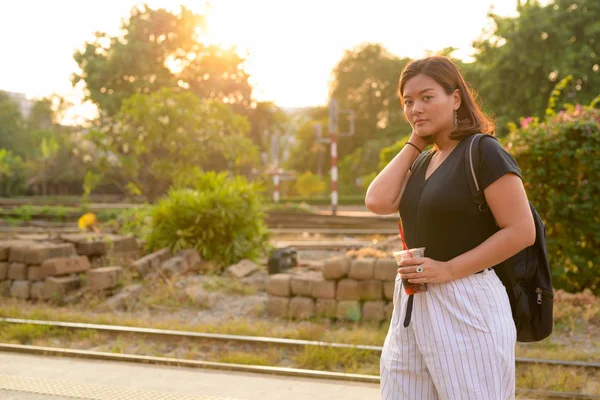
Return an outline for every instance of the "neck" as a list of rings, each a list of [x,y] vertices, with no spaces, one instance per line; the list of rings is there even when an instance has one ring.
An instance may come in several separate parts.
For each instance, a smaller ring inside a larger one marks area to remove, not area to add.
[[[434,141],[435,146],[438,152],[443,153],[450,151],[458,144],[457,140],[450,139],[448,133],[444,133],[442,134],[438,134]]]

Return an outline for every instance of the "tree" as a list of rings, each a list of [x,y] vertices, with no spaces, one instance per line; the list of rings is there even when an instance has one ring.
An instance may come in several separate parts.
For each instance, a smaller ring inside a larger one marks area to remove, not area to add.
[[[82,81],[85,85],[86,98],[95,103],[103,113],[113,117],[119,110],[123,101],[135,94],[146,94],[165,88],[183,91],[188,89],[203,98],[214,99],[244,109],[250,105],[251,88],[248,82],[248,76],[243,70],[242,66],[244,59],[236,54],[234,49],[225,50],[212,46],[201,45],[198,34],[203,22],[203,18],[182,6],[178,15],[163,9],[154,10],[145,5],[132,8],[129,19],[124,21],[121,27],[122,32],[120,36],[111,37],[101,32],[96,33],[96,39],[86,43],[83,49],[76,52],[74,58],[82,71],[72,77],[73,86]]]
[[[376,138],[376,134],[381,130],[393,126],[397,126],[404,130],[410,129],[404,120],[402,108],[397,93],[397,86],[401,72],[410,60],[405,58],[401,59],[392,55],[379,44],[367,44],[358,48],[347,51],[342,59],[334,69],[331,96],[339,102],[341,108],[353,110],[355,114],[356,133],[354,137],[346,137],[340,144],[341,154],[349,154],[369,140]],[[386,133],[396,133],[397,129],[392,129]]]
[[[18,105],[12,100],[6,92],[0,91],[0,148],[1,148],[13,151],[16,155],[21,155],[24,150],[19,144],[19,142],[22,138],[25,131],[25,124]]]
[[[212,101],[201,100],[191,93],[177,93],[170,89],[162,89],[155,93],[134,95],[123,102],[120,112],[113,118],[106,118],[93,130],[79,137],[79,155],[90,164],[90,169],[100,173],[124,192],[143,195],[151,201],[164,194],[177,176],[199,166],[207,170],[228,170],[235,174],[256,161],[257,151],[247,136],[250,126],[244,117],[233,114],[225,105]]]
[[[518,4],[518,17],[503,17],[490,13],[489,17],[496,27],[473,44],[476,50],[475,61],[468,69],[472,82],[482,97],[486,109],[493,112],[498,118],[498,127],[501,134],[507,133],[506,122],[518,120],[520,116],[530,116],[543,117],[549,95],[555,84],[567,75],[573,75],[572,85],[565,91],[568,102],[587,103],[597,95],[600,84],[599,57],[600,51],[600,3],[595,0],[556,0],[545,5],[536,0],[529,0]]]

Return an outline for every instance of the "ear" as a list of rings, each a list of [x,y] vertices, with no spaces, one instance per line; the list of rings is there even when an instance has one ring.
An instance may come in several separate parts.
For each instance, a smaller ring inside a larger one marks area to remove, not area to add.
[[[453,92],[452,97],[453,106],[454,110],[458,110],[462,103],[462,101],[460,91],[461,90],[457,89]]]

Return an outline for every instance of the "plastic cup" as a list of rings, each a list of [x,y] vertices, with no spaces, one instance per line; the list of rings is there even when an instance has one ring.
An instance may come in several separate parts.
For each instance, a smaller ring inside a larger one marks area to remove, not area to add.
[[[402,260],[409,258],[424,257],[425,248],[423,247],[421,248],[416,248],[394,252],[393,256],[398,266]],[[405,290],[405,293],[409,295],[428,291],[427,290],[427,283],[411,283],[406,279],[402,279],[402,284]]]

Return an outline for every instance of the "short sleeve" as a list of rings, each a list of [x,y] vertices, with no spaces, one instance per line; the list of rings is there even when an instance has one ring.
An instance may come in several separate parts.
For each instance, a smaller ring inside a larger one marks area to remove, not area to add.
[[[520,177],[521,177],[521,171],[516,161],[502,146],[497,140],[490,139],[480,141],[480,184],[483,190],[507,173],[512,173]]]

